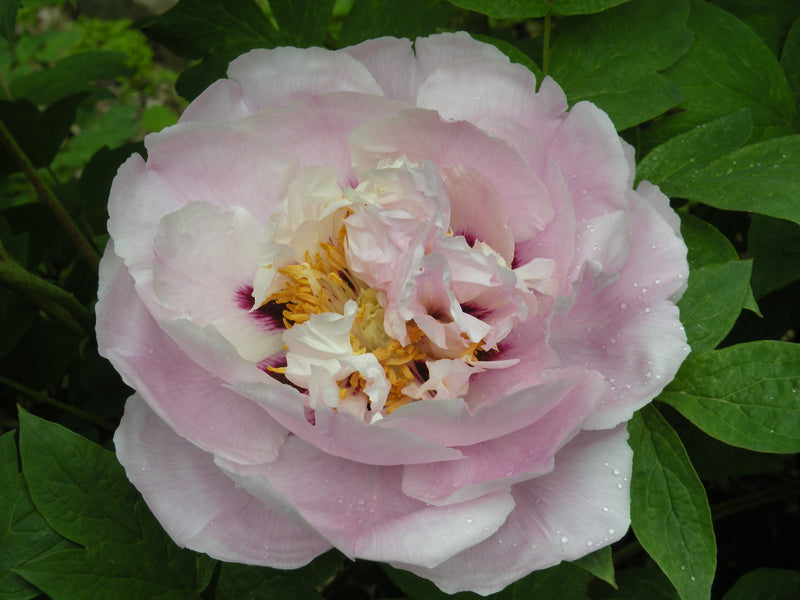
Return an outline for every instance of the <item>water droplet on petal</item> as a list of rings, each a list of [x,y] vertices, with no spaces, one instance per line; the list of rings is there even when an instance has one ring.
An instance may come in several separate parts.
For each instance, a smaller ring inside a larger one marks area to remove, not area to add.
[[[620,305],[620,309],[625,310],[628,308],[628,303],[626,302],[622,302]]]
[[[610,510],[611,509],[607,506],[603,506],[602,508],[603,512],[609,512]]]
[[[466,522],[469,524],[473,523],[473,519],[472,518],[468,518],[467,517]]]
[[[615,533],[615,529],[613,528],[609,528],[608,531],[609,534],[613,534]]]
[[[620,475],[621,472],[620,469],[616,468],[612,471],[614,475]]]
[[[562,536],[560,539],[561,543],[565,543],[564,544],[568,543],[569,539],[567,536]]]

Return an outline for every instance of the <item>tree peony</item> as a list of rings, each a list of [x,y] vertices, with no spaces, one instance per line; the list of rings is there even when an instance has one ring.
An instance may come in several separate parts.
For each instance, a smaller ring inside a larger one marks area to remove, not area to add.
[[[134,390],[115,438],[118,458],[164,528],[178,544],[226,561],[295,569],[333,546],[349,557],[383,561],[430,579],[445,591],[495,592],[528,572],[578,558],[620,538],[628,528],[631,455],[625,422],[663,389],[689,351],[675,303],[685,287],[688,270],[678,219],[660,190],[644,181],[633,190],[633,153],[601,110],[584,101],[567,110],[564,93],[547,77],[537,93],[532,72],[465,34],[444,34],[416,40],[382,38],[338,51],[286,48],[251,51],[230,63],[227,79],[215,82],[187,108],[179,124],[146,138],[147,160],[135,154],[121,167],[112,188],[109,206],[111,239],[102,261],[97,330],[101,350]]]

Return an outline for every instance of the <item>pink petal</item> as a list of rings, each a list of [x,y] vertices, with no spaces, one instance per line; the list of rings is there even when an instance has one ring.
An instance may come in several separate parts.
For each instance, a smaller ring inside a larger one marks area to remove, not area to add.
[[[463,165],[450,168],[441,168],[440,172],[448,191],[448,195],[451,199],[451,211],[450,226],[454,235],[463,235],[471,245],[477,240],[484,242],[494,250],[511,266],[514,256],[514,239],[508,225],[505,208],[494,184],[480,175],[478,172]]]
[[[295,399],[276,393],[274,386],[242,383],[234,385],[233,389],[261,404],[273,418],[297,436],[325,453],[370,465],[397,465],[458,459],[462,455],[458,451],[426,440],[415,433],[393,428],[383,428],[385,418],[372,424],[367,423],[346,412],[335,412],[323,405],[314,410],[312,423],[307,419],[303,406],[303,395],[287,386],[282,386],[295,394]]]
[[[405,104],[376,96],[346,92],[338,92],[299,100],[285,110],[272,110],[257,114],[247,120],[248,126],[262,135],[271,147],[278,148],[297,159],[299,173],[313,166],[333,167],[340,187],[355,186],[358,182],[353,172],[353,165],[348,142],[351,133],[363,124],[388,117],[397,113]]]
[[[184,111],[179,119],[181,123],[193,121],[201,122],[234,121],[246,117],[250,112],[244,101],[241,86],[236,82],[229,79],[219,79],[202,92]]]
[[[214,464],[213,457],[180,437],[152,411],[138,395],[133,395],[127,402],[124,416],[114,437],[117,456],[132,483],[137,487],[158,520],[176,543],[220,560],[288,569],[300,567],[329,548],[330,544],[312,529],[282,496],[276,493],[256,499],[238,486]]]
[[[274,459],[287,433],[270,415],[255,403],[226,388],[223,381],[216,378],[184,353],[169,336],[160,329],[135,293],[133,281],[114,252],[113,245],[109,244],[100,266],[100,288],[97,309],[97,337],[101,354],[110,360],[123,378],[170,427],[202,449],[241,462],[262,462]]]
[[[621,538],[629,527],[629,483],[633,453],[626,444],[627,430],[622,425],[613,430],[581,433],[557,453],[554,471],[546,475],[514,485],[512,491],[516,507],[504,524],[492,537],[432,569],[421,568],[411,563],[394,564],[431,580],[448,594],[468,589],[484,595],[501,590],[512,582],[534,570],[543,569],[565,561],[574,560]]]
[[[439,169],[461,165],[469,167],[494,184],[503,200],[508,217],[508,224],[515,239],[527,239],[543,229],[553,216],[554,212],[547,190],[516,150],[502,140],[491,137],[467,122],[445,122],[436,112],[420,109],[402,110],[398,116],[368,123],[351,134],[353,163],[359,173],[376,167],[381,160],[398,158],[404,156],[418,164],[430,159]]]
[[[205,203],[193,202],[162,219],[155,241],[154,290],[161,304],[150,308],[152,314],[168,319],[187,318],[200,327],[211,324],[250,362],[259,362],[283,349],[282,326],[267,327],[256,312],[251,311],[253,298],[246,293],[258,267],[259,247],[256,241],[264,237],[266,229],[245,210],[236,208],[226,211]]]
[[[466,32],[454,32],[415,39],[414,47],[417,62],[418,80],[421,84],[433,73],[440,69],[459,64],[471,64],[486,61],[491,61],[499,66],[510,63],[508,57],[491,44],[478,43]]]
[[[632,170],[628,155],[609,117],[601,110],[589,102],[580,102],[572,107],[549,137],[543,137],[537,132],[545,150],[558,166],[562,173],[574,203],[575,216],[577,220],[589,219],[610,211],[626,209],[625,195],[630,186]]]
[[[379,85],[385,97],[395,100],[401,100],[411,104],[415,103],[417,93],[416,70],[416,60],[410,40],[387,37],[369,40],[359,44],[341,50],[358,60],[366,67]]]
[[[228,77],[241,85],[244,102],[251,114],[270,108],[285,107],[296,101],[319,95],[342,91],[360,92],[364,94],[381,95],[381,89],[365,66],[347,54],[319,48],[278,47],[270,50],[256,49],[236,58],[228,67]]]
[[[548,412],[531,425],[504,435],[474,445],[457,448],[464,454],[464,460],[407,466],[403,478],[403,492],[410,496],[434,505],[450,504],[474,498],[495,490],[552,471],[555,453],[578,432],[582,423],[594,409],[605,389],[601,375],[596,373],[585,378],[564,397]]]
[[[503,397],[491,405],[472,412],[463,399],[438,400],[434,402],[416,402],[399,407],[379,422],[379,426],[415,433],[434,443],[446,446],[468,446],[511,433],[534,423],[572,393],[573,388],[581,388],[588,381],[601,385],[595,374],[578,369],[549,374],[553,379],[542,384],[522,389],[512,389]],[[512,368],[487,372],[481,375],[504,373]]]
[[[419,107],[435,110],[447,121],[465,120],[482,127],[481,121],[486,117],[504,117],[523,124],[528,115],[537,111],[538,98],[535,92],[536,81],[533,73],[521,64],[510,63],[504,55],[502,60],[463,62],[439,67],[421,83],[417,103]]]
[[[609,283],[586,269],[574,305],[568,314],[555,314],[551,321],[550,345],[558,354],[563,364],[582,365],[602,372],[612,385],[600,408],[586,426],[592,428],[608,428],[630,418],[633,412],[654,398],[674,376],[680,364],[689,351],[684,331],[679,320],[678,310],[672,302],[659,298],[669,294],[669,287],[651,290],[641,286],[631,286],[627,265],[616,281]],[[641,252],[635,241],[631,249],[631,257],[636,257]],[[658,271],[667,279],[671,273]],[[670,263],[655,263],[670,268]]]
[[[140,285],[147,285],[153,258],[153,241],[161,218],[193,201],[203,201],[224,208],[238,206],[247,209],[260,223],[265,223],[285,194],[289,181],[294,175],[294,163],[268,139],[253,131],[249,125],[185,123],[147,136],[145,142],[148,152],[147,164],[136,154],[122,165],[112,185],[109,204],[109,231],[116,244],[116,249]]]
[[[405,496],[400,489],[403,468],[368,465],[332,456],[294,437],[289,437],[277,461],[255,466],[230,465],[234,472],[242,476],[239,481],[249,491],[260,498],[264,490],[274,489],[281,493],[300,514],[335,546],[349,556],[381,561],[402,561],[431,567],[485,539],[500,527],[514,506],[507,489],[468,502],[446,507],[434,507]]]

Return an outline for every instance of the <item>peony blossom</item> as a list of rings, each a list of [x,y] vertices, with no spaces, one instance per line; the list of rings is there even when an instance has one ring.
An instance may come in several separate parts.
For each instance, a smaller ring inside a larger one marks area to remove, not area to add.
[[[685,288],[688,270],[678,219],[659,189],[644,181],[634,190],[633,150],[617,134],[607,115],[589,102],[568,107],[562,89],[545,77],[537,93],[533,74],[489,45],[461,33],[410,40],[382,38],[337,51],[288,48],[251,51],[230,63],[227,79],[218,80],[190,104],[177,125],[146,137],[147,159],[135,154],[119,169],[109,197],[109,242],[101,266],[97,331],[100,349],[134,390],[114,439],[119,461],[174,542],[222,560],[281,568],[298,568],[333,546],[351,558],[383,561],[431,580],[443,590],[491,593],[534,570],[573,560],[622,538],[629,525],[629,482],[632,462],[625,422],[672,379],[689,350],[675,303]]]

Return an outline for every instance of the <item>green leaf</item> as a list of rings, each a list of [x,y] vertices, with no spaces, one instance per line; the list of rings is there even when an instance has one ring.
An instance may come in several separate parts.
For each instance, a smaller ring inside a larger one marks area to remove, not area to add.
[[[800,584],[800,572],[791,570],[760,568],[743,575],[728,591],[724,596],[722,600],[796,600]]]
[[[570,103],[588,99],[609,114],[618,131],[658,116],[683,100],[678,86],[657,72],[670,66],[684,54],[692,43],[691,33],[686,25],[689,12],[689,0],[649,0],[632,2],[598,15],[565,19],[559,26],[551,52],[551,75],[562,86]]]
[[[698,126],[690,131],[679,135],[653,149],[637,164],[636,181],[647,180],[667,190],[670,179],[683,177],[689,174],[732,151],[739,149],[743,146],[752,133],[752,120],[749,109],[745,108],[720,118]]]
[[[512,18],[543,17],[549,12],[564,15],[575,15],[596,13],[629,1],[630,0],[449,0],[453,5],[493,17],[502,18]]]
[[[228,563],[223,563],[216,589],[216,600],[233,600],[246,599],[261,600],[320,599],[320,595],[316,588],[335,575],[342,565],[345,558],[338,551],[332,550],[314,559],[314,560],[304,567],[291,571],[285,571],[262,567]]]
[[[58,100],[78,93],[92,90],[91,82],[130,75],[133,71],[127,64],[127,55],[121,52],[109,51],[92,51],[71,55],[57,62],[50,68],[37,71],[26,76],[15,79],[11,85],[12,96],[16,98],[26,98],[39,105],[48,105]]]
[[[674,588],[662,573],[656,569],[630,568],[618,572],[617,577],[619,589],[613,590],[605,588],[598,595],[591,597],[594,600],[680,600]]]
[[[687,335],[687,342],[695,354],[713,349],[722,341],[733,326],[749,294],[749,285],[752,261],[738,261],[708,265],[690,271],[688,288],[678,304],[682,321]]]
[[[20,99],[13,102],[0,101],[0,117],[22,150],[37,168],[45,167],[51,164],[75,120],[78,106],[86,97],[84,92],[57,101],[40,113],[36,106],[28,100]],[[3,144],[0,148],[0,175],[10,174],[21,170],[15,158]]]
[[[716,351],[690,356],[684,363],[675,378],[659,396],[659,400],[668,403],[706,433],[728,444],[760,452],[790,453],[800,451],[800,344],[763,340],[738,345]]]
[[[182,0],[163,14],[148,18],[139,23],[145,34],[168,47],[173,52],[186,58],[200,59],[212,54],[223,56],[230,60],[250,49],[257,48],[270,48],[285,42],[284,38],[277,32],[261,9],[251,0]]]
[[[688,213],[681,213],[681,234],[688,248],[687,259],[692,270],[708,265],[730,262],[738,259],[738,255],[734,247],[724,235],[712,225]]]
[[[25,478],[35,506],[52,528],[62,535],[86,547],[53,553],[19,567],[17,572],[56,600],[80,598],[95,599],[196,598],[198,591],[197,563],[194,553],[176,548],[152,516],[136,490],[130,484],[113,454],[60,426],[40,419],[20,409],[20,450]]]
[[[22,475],[17,470],[17,455],[15,439],[15,431],[0,436],[0,597],[4,600],[24,600],[38,596],[40,592],[13,571],[27,562],[40,556],[70,547],[70,543],[50,528],[45,520],[36,510],[31,500]]]
[[[33,307],[18,294],[4,287],[0,291],[0,331],[4,332],[0,340],[0,358],[11,352],[25,334],[33,321],[36,313]]]
[[[780,57],[780,63],[785,73],[790,88],[796,100],[800,101],[800,18],[797,18],[794,22],[786,37]]]
[[[750,108],[757,138],[767,135],[784,135],[788,133],[795,113],[795,104],[782,70],[775,56],[752,30],[731,14],[703,0],[693,0],[689,26],[696,39],[688,53],[664,73],[680,87],[685,99],[680,112],[665,116],[642,132],[644,146],[651,147],[704,123],[744,108]]]
[[[9,44],[13,42],[17,8],[19,5],[16,0],[5,0],[0,3],[0,37],[6,40]]]
[[[714,0],[715,4],[735,15],[748,25],[765,43],[775,55],[779,54],[781,46],[792,23],[800,14],[800,4],[795,0],[737,0]]]
[[[163,14],[144,19],[139,25],[148,37],[163,44],[180,56],[193,59],[204,59],[201,63],[186,70],[181,74],[176,84],[177,93],[191,100],[217,79],[224,77],[230,61],[254,48],[271,48],[289,43],[273,26],[260,8],[251,0],[182,0],[172,8]]]
[[[753,215],[748,232],[747,252],[754,260],[754,270],[752,279],[753,291],[758,299],[773,291],[779,289],[800,278],[800,225],[780,219],[775,219],[760,215]]]
[[[562,563],[548,569],[534,572],[522,579],[513,583],[504,590],[496,595],[498,599],[509,600],[527,600],[533,598],[569,600],[588,600],[587,587],[593,576],[588,572],[572,563]]]
[[[414,40],[416,37],[425,36],[436,32],[438,28],[446,28],[454,11],[454,7],[443,0],[419,0],[413,4],[412,10],[407,3],[391,0],[355,0],[351,11],[344,21],[339,41],[339,46],[349,46],[371,38],[387,35]]]
[[[701,480],[720,480],[733,476],[750,475],[781,471],[785,465],[785,456],[751,451],[726,444],[710,436],[702,431],[667,404],[660,404],[659,410],[679,436]]]
[[[417,576],[410,572],[397,569],[386,564],[382,564],[381,567],[386,573],[394,584],[407,594],[410,599],[417,600],[480,600],[484,597],[472,592],[461,592],[450,595],[442,591],[438,588],[430,581]]]
[[[292,45],[303,47],[322,44],[332,17],[335,0],[270,0],[269,6],[278,23],[281,34],[290,41]]]
[[[704,489],[677,435],[654,407],[650,405],[637,412],[627,426],[630,434],[629,444],[634,452],[631,486],[631,521],[634,532],[642,546],[656,562],[672,583],[682,600],[708,600],[716,566],[716,549],[710,511]]]
[[[264,568],[253,567],[229,563],[224,563],[222,568],[215,595],[216,600],[237,600],[241,599],[264,600],[321,600],[322,597],[311,582],[287,573]]]
[[[592,553],[572,562],[575,565],[587,571],[596,577],[615,587],[616,587],[614,566],[612,560],[611,546],[607,546]]]
[[[765,141],[739,149],[684,177],[672,179],[661,187],[667,195],[685,198],[704,203],[719,209],[755,212],[800,223],[800,134]]]

